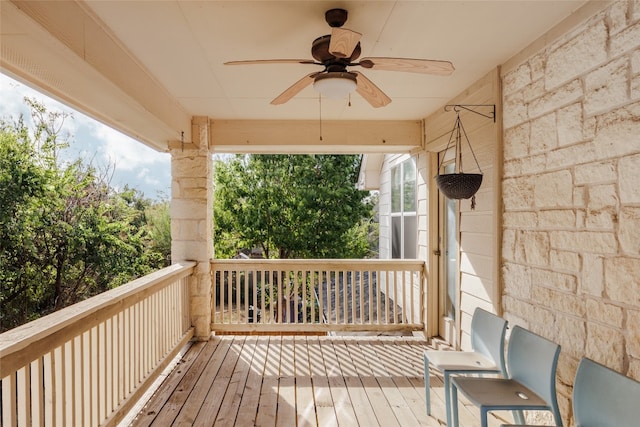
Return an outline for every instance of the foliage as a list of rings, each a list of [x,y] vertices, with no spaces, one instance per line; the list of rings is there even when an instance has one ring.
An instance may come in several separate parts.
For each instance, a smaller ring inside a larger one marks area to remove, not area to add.
[[[0,124],[0,307],[0,331],[8,329],[96,294],[120,285],[163,266],[166,261],[165,247],[151,245],[152,233],[148,233],[146,212],[151,209],[152,203],[134,190],[126,188],[120,192],[112,189],[105,178],[93,168],[78,161],[62,165],[58,155],[67,145],[67,141],[58,139],[62,123],[69,116],[61,113],[49,113],[40,103],[27,99],[33,113],[35,128],[31,136],[21,117],[13,124],[4,123]]]
[[[355,188],[360,160],[358,156],[338,155],[240,155],[231,159],[215,162],[214,235],[217,258],[231,257],[240,251],[259,247],[266,257],[291,258],[361,258],[369,255],[365,229],[372,214],[371,204],[366,201],[367,192]]]

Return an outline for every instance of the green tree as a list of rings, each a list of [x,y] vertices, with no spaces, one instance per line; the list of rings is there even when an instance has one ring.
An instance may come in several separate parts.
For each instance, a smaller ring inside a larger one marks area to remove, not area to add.
[[[129,281],[163,266],[166,260],[161,251],[151,247],[146,215],[152,204],[136,191],[126,188],[121,191],[112,190],[104,174],[99,174],[96,169],[79,161],[63,164],[59,155],[68,145],[65,139],[59,139],[62,123],[69,115],[50,113],[40,104],[32,100],[26,100],[32,109],[35,127],[31,136],[21,117],[12,125],[2,122],[0,129],[0,304],[0,332]]]
[[[366,202],[367,192],[355,188],[359,166],[359,157],[350,155],[239,155],[232,159],[216,162],[215,171],[214,215],[214,232],[216,256],[220,258],[232,256],[241,250],[260,246],[266,257],[291,258],[359,258],[369,255],[366,234],[356,230],[372,215],[371,204]]]

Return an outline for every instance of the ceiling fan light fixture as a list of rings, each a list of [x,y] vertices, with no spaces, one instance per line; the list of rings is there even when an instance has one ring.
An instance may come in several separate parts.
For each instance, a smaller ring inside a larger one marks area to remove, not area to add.
[[[324,74],[320,74],[315,77],[313,86],[323,97],[334,99],[340,99],[345,97],[354,90],[356,89],[357,85],[356,75],[354,73],[346,72],[331,72]]]

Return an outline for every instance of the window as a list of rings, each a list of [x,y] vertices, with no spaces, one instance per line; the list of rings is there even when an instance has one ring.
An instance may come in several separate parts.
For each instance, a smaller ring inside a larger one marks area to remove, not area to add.
[[[401,258],[412,259],[416,258],[417,250],[416,180],[416,167],[414,158],[410,158],[391,169],[391,220],[392,258]]]

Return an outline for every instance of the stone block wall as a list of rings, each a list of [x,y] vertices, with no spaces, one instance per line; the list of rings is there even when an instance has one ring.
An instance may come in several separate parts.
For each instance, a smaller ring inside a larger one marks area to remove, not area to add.
[[[564,35],[548,42],[544,48],[503,72],[504,145],[502,269],[503,307],[505,318],[562,344],[558,375],[558,390],[562,412],[567,420],[571,411],[569,399],[577,364],[582,356],[591,358],[640,381],[640,0],[615,1],[578,26],[566,31]]]

